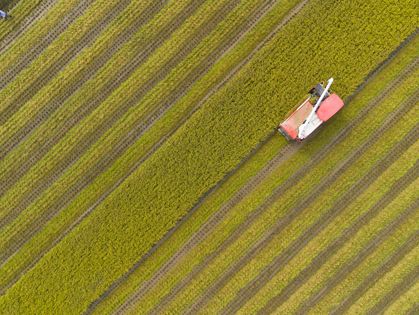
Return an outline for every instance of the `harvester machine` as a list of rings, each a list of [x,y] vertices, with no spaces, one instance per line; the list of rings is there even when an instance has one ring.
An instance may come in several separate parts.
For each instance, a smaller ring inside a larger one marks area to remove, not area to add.
[[[338,112],[344,105],[343,100],[336,94],[331,92],[330,88],[334,78],[330,78],[325,86],[321,83],[318,84],[309,91],[309,95],[298,108],[293,111],[277,128],[280,133],[285,136],[286,140],[301,142],[309,136],[323,124]]]

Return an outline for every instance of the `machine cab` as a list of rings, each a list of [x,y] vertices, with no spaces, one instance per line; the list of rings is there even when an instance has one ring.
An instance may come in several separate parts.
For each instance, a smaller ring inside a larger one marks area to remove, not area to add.
[[[289,140],[300,142],[307,138],[310,135],[325,122],[337,113],[344,105],[343,100],[336,94],[331,92],[330,87],[333,82],[333,78],[330,78],[325,88],[320,82],[310,90],[308,96],[298,108],[291,113],[276,129]]]

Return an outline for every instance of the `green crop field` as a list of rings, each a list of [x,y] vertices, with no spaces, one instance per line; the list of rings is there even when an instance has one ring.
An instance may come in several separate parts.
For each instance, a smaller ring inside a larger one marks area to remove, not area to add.
[[[9,12],[9,18],[0,20],[0,314],[419,314],[419,14],[417,1],[327,0],[0,0],[0,9]],[[300,143],[287,141],[276,129],[312,86],[333,76],[333,89],[344,101],[345,107],[309,138]]]

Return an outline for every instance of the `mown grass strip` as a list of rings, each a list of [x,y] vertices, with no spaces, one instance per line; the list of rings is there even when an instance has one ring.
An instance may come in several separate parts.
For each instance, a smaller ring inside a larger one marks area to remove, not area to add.
[[[139,222],[146,223],[146,226],[154,226],[154,233],[153,239],[155,237],[159,238],[169,226],[170,226],[174,223],[169,219],[175,213],[171,212],[175,209],[176,214],[175,215],[177,219],[181,214],[177,204],[179,201],[182,205],[182,209],[188,209],[194,202],[202,192],[202,190],[205,191],[215,182],[219,179],[219,172],[208,177],[208,180],[203,181],[205,185],[198,187],[194,185],[184,190],[185,186],[179,185],[172,185],[175,183],[167,178],[167,171],[164,172],[165,183],[171,182],[170,187],[174,188],[179,189],[188,196],[186,200],[180,198],[175,200],[171,197],[173,193],[177,196],[176,191],[166,190],[166,198],[170,197],[170,200],[167,200],[167,207],[164,215],[165,221],[164,221],[158,216],[151,215],[153,212],[147,211],[147,207],[143,208],[145,204],[141,202],[136,198],[147,198],[148,200],[152,200],[152,198],[150,199],[149,193],[139,193],[137,188],[134,197],[129,193],[130,189],[126,189],[128,184],[132,184],[131,182],[132,178],[137,178],[139,171],[128,181],[124,182],[123,186],[120,187],[124,193],[124,196],[127,198],[126,201],[133,197],[130,203],[130,209],[135,209],[136,208],[135,204],[141,204],[143,209],[142,213],[148,213],[151,221],[143,221],[142,218],[135,217],[135,214],[126,216],[128,213],[124,211],[118,213],[118,219],[122,222],[126,232],[130,235],[130,239],[128,241],[124,239],[122,244],[118,243],[123,240],[118,238],[120,237],[115,237],[116,233],[112,232],[112,238],[108,241],[108,237],[102,238],[105,236],[101,233],[106,231],[100,229],[106,228],[111,227],[106,222],[97,221],[97,215],[88,217],[88,220],[83,223],[78,227],[77,231],[80,232],[84,231],[88,226],[88,222],[94,219],[95,223],[95,235],[103,242],[112,249],[114,255],[110,255],[114,258],[118,257],[118,263],[119,267],[115,269],[111,259],[107,256],[101,251],[98,256],[95,256],[95,260],[98,261],[105,257],[105,261],[101,261],[101,266],[106,266],[107,271],[112,270],[120,270],[127,269],[122,266],[129,266],[131,261],[132,261],[148,248],[150,244],[143,235],[137,234],[134,236],[132,235],[136,233],[131,233],[133,227],[129,225],[135,223],[135,230],[137,231]],[[174,140],[176,144],[181,144],[178,141],[183,138],[189,143],[191,139],[189,137],[185,137],[181,134],[190,128],[193,127],[194,132],[192,133],[199,139],[201,139],[205,142],[210,141],[211,145],[214,150],[210,152],[217,152],[217,147],[221,146],[225,149],[224,145],[216,141],[214,143],[211,137],[216,136],[220,136],[220,133],[214,132],[218,129],[213,126],[215,121],[217,122],[217,126],[221,126],[226,122],[221,118],[226,117],[231,117],[232,115],[225,115],[235,107],[230,107],[223,112],[223,111],[218,112],[219,108],[216,106],[214,106],[213,110],[219,113],[216,115],[210,111],[211,107],[208,103],[204,110],[194,116],[194,119],[182,128],[179,131],[172,139],[171,144],[170,142],[164,147],[169,147]],[[204,159],[205,164],[209,166],[208,170],[214,169],[215,165],[219,171],[221,168],[221,173],[226,169],[231,168],[245,153],[249,151],[249,147],[253,146],[256,141],[266,132],[265,128],[261,129],[255,128],[254,132],[246,132],[245,134],[250,136],[247,139],[240,137],[233,132],[229,134],[229,148],[232,153],[232,156],[225,160],[215,158],[215,160],[210,160],[216,162],[208,164],[208,160]],[[362,51],[357,55],[360,57],[357,62],[367,67],[364,69],[365,73],[358,72],[351,72],[352,79],[347,81],[345,82],[350,84],[351,80],[352,80],[352,87],[354,87],[360,82],[363,75],[369,71],[377,61],[381,60],[386,54],[390,50],[395,46],[400,39],[399,36],[399,40],[389,41],[385,41],[384,45],[380,45],[379,53],[377,55],[373,52],[378,52],[374,48],[368,47],[368,53]],[[80,234],[77,234],[77,246],[76,248],[69,244],[69,239],[76,240],[72,238],[68,238],[65,240],[48,255],[48,259],[59,258],[54,255],[59,255],[62,262],[65,261],[71,264],[75,263],[77,265],[69,267],[69,269],[63,268],[65,270],[73,269],[73,267],[80,268],[85,267],[81,261],[87,257],[77,251],[82,250],[86,244],[83,244]],[[234,93],[234,97],[240,97],[236,100],[241,100],[242,108],[238,105],[237,109],[244,110],[243,114],[252,112],[255,119],[248,121],[249,120],[244,121],[242,117],[239,116],[235,118],[240,118],[241,123],[237,121],[229,121],[230,125],[234,126],[241,135],[243,131],[249,131],[254,128],[255,124],[260,126],[260,120],[257,119],[273,115],[275,113],[271,113],[260,116],[254,115],[254,107],[252,107],[256,105],[256,101],[253,106],[249,106],[249,104],[243,105],[244,104],[242,96],[233,89],[233,85],[228,85],[230,86],[224,90],[230,93]],[[179,163],[180,162],[188,163],[189,158],[196,160],[194,155],[188,155],[182,154],[182,158],[178,161],[173,152],[170,152],[170,159],[172,162],[168,164],[166,159],[161,159],[164,151],[166,150],[162,147],[155,159],[158,158],[160,162],[171,169],[176,166],[176,168],[183,169]],[[115,201],[114,197],[118,194],[117,193],[113,193],[112,198],[108,198],[106,203],[102,204],[100,208],[100,211],[96,211],[96,213],[100,213],[100,217],[106,220],[110,220],[115,223],[111,225],[119,231],[119,226],[115,219],[111,216],[113,215],[108,216],[108,213],[103,213],[104,209],[110,209],[117,204],[109,204],[110,200]],[[101,267],[96,265],[92,269],[92,260],[89,259],[89,274],[94,277],[94,273],[100,272]],[[43,283],[42,282],[42,286],[48,286],[50,291],[53,287],[53,283],[57,283],[55,281],[48,283],[54,279],[54,273],[50,273],[48,280]],[[347,67],[354,61],[349,58],[345,58],[339,57],[339,61],[343,61],[343,65],[338,62],[340,66],[339,69]],[[22,286],[24,286],[24,280],[15,285],[6,297],[11,297],[13,291],[17,293]],[[283,49],[282,45],[278,45],[278,41],[275,41],[275,47],[279,49],[281,52],[285,51],[295,55],[294,47],[290,47],[290,50],[286,49]],[[161,205],[166,205],[166,201],[164,201],[157,199],[153,199],[154,203],[153,207],[156,209],[162,209]],[[355,41],[355,45],[359,44],[359,39],[362,36],[355,36],[360,34],[348,32],[352,37],[347,42],[351,44],[353,39]],[[406,15],[404,18],[398,25],[402,28],[401,34],[406,34],[410,31],[409,27],[403,28],[407,25],[402,23],[405,21]],[[163,187],[156,186],[152,183],[148,183],[146,186],[150,188],[153,187],[153,194],[157,193],[159,195],[159,190]],[[194,124],[199,122],[200,125],[210,129],[206,130],[204,134],[199,134],[199,128],[195,128],[196,126]],[[42,269],[46,259],[45,259],[30,273],[32,277],[37,271]],[[194,179],[200,178],[201,177],[194,171],[188,174],[188,178],[195,182]],[[71,253],[61,256],[60,252],[62,248],[72,248]],[[297,83],[297,81],[294,86],[291,83],[289,91],[296,91],[299,89],[296,87],[301,85],[301,82]],[[153,221],[158,218],[158,222],[161,223],[165,222],[169,224],[165,225],[154,225]],[[377,24],[379,30],[381,27],[388,28],[386,23],[380,24],[381,19]],[[292,34],[300,34],[300,32],[294,32],[287,33],[291,28],[287,28],[282,31],[288,30],[286,35],[293,36]],[[257,71],[252,73],[251,79],[252,78],[251,82],[254,83],[253,79],[254,80],[257,76]],[[157,184],[160,183],[159,177],[163,175],[162,173],[156,175],[153,180],[158,180]],[[302,28],[303,33],[308,31],[311,33],[313,30],[313,28]],[[248,93],[253,90],[253,94],[257,86],[252,87],[254,88],[250,87],[245,91]],[[264,92],[269,91],[271,88],[273,93],[272,85],[271,87],[264,85]],[[311,80],[313,80],[315,75],[314,75],[312,67],[307,73],[311,73]],[[194,148],[199,147],[198,143],[193,142],[189,144]],[[351,52],[350,46],[345,46],[345,52]],[[149,167],[152,166],[149,161],[148,166],[143,166],[142,172]],[[181,181],[184,180],[177,174],[169,174],[176,176],[177,179]],[[125,209],[122,204],[121,205],[118,200],[118,209]],[[28,289],[25,285],[26,293],[31,295],[35,292],[33,291],[29,293]],[[260,105],[262,100],[258,96],[257,100],[257,104]],[[180,146],[184,148],[180,151],[185,153],[184,149],[188,147],[188,145],[183,146],[183,144]],[[140,247],[136,247],[139,245],[138,238],[144,239],[141,243]],[[38,286],[38,295],[44,290]],[[199,167],[195,170],[202,170],[201,165],[195,165],[195,167]],[[206,157],[209,151],[205,149],[205,153],[201,151],[201,154],[205,154]],[[93,253],[90,249],[92,249],[92,245],[89,240],[89,251]],[[222,161],[227,163],[221,167],[221,164],[217,161]],[[30,280],[29,275],[24,278],[25,282]],[[69,260],[70,256],[74,256],[79,258]],[[135,244],[136,250],[132,250],[131,245]],[[66,278],[65,272],[61,272],[60,275]],[[87,234],[82,233],[84,234],[84,239],[87,240],[88,239]],[[215,130],[213,133],[206,132],[211,129]],[[364,10],[353,10],[356,12],[364,12]],[[209,147],[208,144],[202,143],[204,146],[202,147]],[[359,53],[359,47],[363,47],[361,45],[356,47]],[[227,102],[229,104],[239,104],[232,102]],[[202,117],[202,112],[205,112],[205,117]],[[207,116],[210,121],[206,121],[205,118]],[[302,77],[307,78],[303,72]],[[151,169],[156,170],[155,166],[150,168]],[[263,56],[265,61],[269,59]],[[86,278],[86,282],[90,282],[90,280]],[[216,120],[212,123],[209,122],[213,120],[212,119]],[[237,84],[241,81],[236,81],[235,84]],[[203,125],[201,124],[207,122],[209,123]],[[142,231],[147,232],[147,228]],[[127,255],[125,257],[125,251],[127,251]],[[383,47],[387,47],[387,49],[383,49]],[[336,54],[336,50],[332,53]],[[349,93],[347,89],[345,93]],[[224,106],[226,102],[222,102]],[[224,149],[222,154],[224,157]],[[71,281],[75,281],[74,277]],[[357,7],[360,4],[356,3]],[[238,151],[235,150],[238,146]],[[172,163],[176,161],[175,165]],[[136,180],[136,184],[138,184],[137,179]],[[81,286],[84,287],[86,283]],[[332,51],[329,48],[328,51]],[[245,71],[241,73],[247,73]],[[288,73],[286,71],[282,73]],[[270,93],[266,93],[270,96]],[[239,142],[243,140],[243,143]],[[189,189],[193,189],[190,192]],[[75,237],[75,234],[71,235]],[[21,307],[25,307],[22,304]],[[41,304],[40,307],[44,307]],[[277,57],[274,53],[273,55]],[[248,76],[250,74],[247,72]],[[275,88],[275,93],[277,90]],[[272,100],[270,100],[271,105]],[[231,131],[227,129],[226,131]],[[106,225],[101,225],[104,223]],[[293,23],[288,24],[292,25]],[[237,136],[237,139],[234,137]],[[299,41],[295,41],[294,43]],[[298,47],[299,49],[302,47]],[[259,61],[261,60],[257,58]],[[220,95],[224,93],[218,94]],[[131,202],[136,201],[133,203]],[[352,21],[351,24],[352,27]]]

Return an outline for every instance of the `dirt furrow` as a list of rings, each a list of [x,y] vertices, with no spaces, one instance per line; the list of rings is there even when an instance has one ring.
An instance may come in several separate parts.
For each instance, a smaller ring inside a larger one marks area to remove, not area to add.
[[[333,243],[315,257],[308,267],[307,267],[290,283],[277,295],[271,298],[267,304],[260,311],[261,314],[271,314],[299,289],[302,285],[320,269],[324,264],[331,257],[351,238],[365,225],[369,223],[376,215],[396,198],[399,194],[402,191],[414,181],[418,174],[418,168],[417,166],[413,168],[412,172],[408,171],[405,175],[392,185],[388,193],[383,196],[374,206],[356,220],[354,224],[346,229]]]
[[[85,217],[108,195],[118,186],[120,185],[120,184],[129,174],[128,175],[116,183],[116,184],[110,191],[106,192],[104,196],[103,196],[93,205],[88,209],[86,211],[80,218],[84,218]],[[144,158],[139,161],[140,162],[136,164],[134,168],[130,173],[131,173],[149,156],[167,139],[169,135],[163,139],[160,139],[163,141],[159,141],[153,149],[152,152],[148,152]],[[56,208],[53,210],[59,210],[65,205],[69,202],[68,198],[67,200],[63,201],[65,203],[61,203],[61,201],[57,202]],[[76,183],[79,185],[82,184],[87,185],[92,179],[92,175],[88,176],[87,175],[87,180],[89,180],[89,182],[80,182]],[[238,42],[241,37],[244,36],[244,30],[239,30],[240,35],[237,37],[235,42],[234,43]],[[73,195],[71,196],[75,196],[78,192],[79,191],[73,188],[71,186],[69,190]],[[228,51],[231,47],[223,46],[223,48],[222,52],[224,53]],[[42,257],[45,252],[44,252],[35,260],[37,261]],[[19,244],[19,248],[22,246],[25,241],[24,241]],[[248,20],[245,24],[246,25],[252,21]],[[35,234],[36,231],[32,231],[31,235]],[[72,229],[68,229],[65,234],[66,234]],[[14,252],[15,252],[19,249],[17,248],[15,248]],[[52,215],[48,217],[49,220],[52,216]],[[10,251],[11,255],[9,256],[13,255]],[[62,239],[62,237],[59,238]]]
[[[415,234],[411,236],[409,240],[400,247],[397,252],[393,255],[373,273],[366,279],[362,283],[348,298],[343,301],[343,302],[338,308],[331,312],[331,314],[344,314],[368,289],[388,272],[412,250],[416,247],[419,239],[419,233],[415,233]],[[417,200],[414,205],[414,210],[417,210],[419,206],[419,201]]]
[[[86,47],[91,45],[93,42],[101,33],[129,4],[132,0],[123,0],[118,2],[115,6],[105,14],[105,16],[79,40],[66,50],[58,60],[48,67],[44,67],[42,74],[26,88],[19,92],[19,97],[13,103],[10,108],[5,110],[2,114],[4,122],[16,112],[29,100],[36,94],[67,65],[76,58],[79,53]],[[41,120],[33,120],[19,130],[2,145],[2,149],[0,155],[0,160],[6,156],[10,151],[38,125],[43,122]],[[95,60],[92,64],[96,66],[96,70],[88,66],[81,67],[81,72],[85,75],[82,75],[83,79],[78,82],[78,84],[86,80],[96,72],[103,64]],[[110,45],[105,54],[110,57],[115,50],[118,49],[118,45]],[[152,15],[143,15],[146,20]],[[50,115],[41,116],[45,119]],[[51,110],[47,113],[51,114]]]
[[[389,293],[382,297],[382,298],[372,309],[368,310],[367,314],[372,315],[379,314],[383,314],[388,307],[395,301],[404,293],[412,287],[419,279],[419,266],[416,266],[416,268],[404,277],[404,279],[392,289]]]
[[[397,157],[401,149],[406,149],[414,139],[411,133],[405,141],[401,141],[391,152],[387,157],[371,169],[363,179],[359,181],[336,202],[330,211],[325,214],[296,240],[280,255],[254,279],[237,293],[236,296],[223,311],[223,313],[233,313],[238,310],[241,306],[263,286],[270,277],[275,274],[303,248],[307,243],[335,218],[351,199],[352,200],[374,181],[382,171],[386,169]],[[201,309],[230,279],[263,249],[279,232],[285,228],[326,189],[346,170],[357,160],[359,156],[378,140],[384,130],[390,126],[396,121],[410,108],[411,102],[407,102],[404,106],[399,108],[397,112],[392,113],[388,119],[378,128],[370,138],[339,165],[313,189],[306,198],[292,209],[288,211],[286,216],[282,218],[256,242],[246,254],[234,264],[229,267],[226,271],[190,308],[188,313]]]
[[[46,36],[39,40],[36,45],[33,46],[30,51],[23,55],[19,61],[15,63],[13,67],[11,67],[4,73],[0,74],[0,89],[4,88],[7,84],[13,80],[23,69],[39,56],[42,51],[49,45],[72,23],[80,16],[81,16],[94,0],[85,0],[79,2],[69,13],[60,20],[60,22],[53,26]],[[4,117],[8,116],[4,112],[0,114],[0,125],[4,123]]]
[[[4,37],[0,42],[0,54],[4,53],[19,36],[27,30],[35,23],[44,16],[44,15],[58,0],[45,0],[40,2],[32,12],[27,15],[15,29]]]

